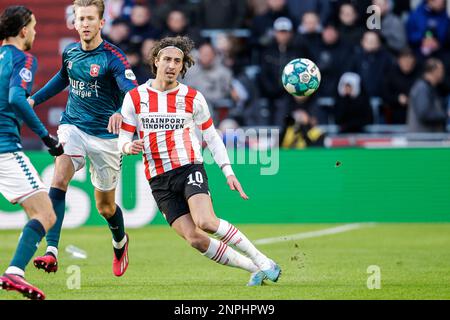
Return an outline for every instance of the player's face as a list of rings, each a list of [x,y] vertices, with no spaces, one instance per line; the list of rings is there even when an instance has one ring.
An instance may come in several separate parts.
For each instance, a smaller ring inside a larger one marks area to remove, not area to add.
[[[86,7],[76,7],[75,12],[75,27],[79,34],[81,40],[88,43],[100,35],[100,30],[104,27],[105,20],[100,18],[98,10],[96,6],[88,6]]]
[[[31,21],[23,28],[25,40],[24,46],[24,50],[27,51],[31,49],[35,38],[36,33],[35,28],[36,24],[36,20],[34,15],[31,16]]]
[[[181,52],[176,49],[170,48],[162,51],[159,57],[155,62],[157,69],[157,78],[169,84],[176,82],[179,75],[182,69],[183,65],[183,57]]]

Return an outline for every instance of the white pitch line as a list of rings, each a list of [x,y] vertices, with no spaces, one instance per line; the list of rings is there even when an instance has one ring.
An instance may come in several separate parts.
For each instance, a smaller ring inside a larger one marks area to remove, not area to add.
[[[349,231],[363,228],[367,227],[371,227],[375,225],[375,223],[353,223],[331,228],[313,231],[300,233],[278,237],[259,239],[254,241],[254,244],[260,245],[265,244],[269,244],[288,241],[304,239],[312,238],[341,233]]]

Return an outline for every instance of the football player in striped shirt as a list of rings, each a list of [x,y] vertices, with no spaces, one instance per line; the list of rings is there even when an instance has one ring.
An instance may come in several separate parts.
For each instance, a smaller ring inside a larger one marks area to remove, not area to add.
[[[22,151],[20,135],[21,124],[25,122],[43,141],[48,148],[51,155],[58,156],[63,153],[63,148],[56,138],[50,136],[47,130],[27,102],[26,97],[30,94],[33,84],[34,76],[37,66],[37,59],[25,51],[31,50],[35,35],[36,19],[30,10],[23,6],[10,6],[0,15],[0,40],[4,40],[0,50],[0,193],[13,204],[20,204],[30,219],[24,227],[14,256],[8,268],[0,279],[0,289],[18,291],[28,298],[42,300],[46,297],[41,290],[24,280],[25,268],[35,253],[41,240],[54,223],[56,217],[45,186],[28,158]]]
[[[102,39],[101,30],[105,23],[103,16],[105,6],[103,0],[74,0],[75,27],[79,34],[81,41],[67,45],[62,56],[62,66],[59,72],[51,79],[47,85],[31,97],[30,104],[37,105],[49,99],[69,86],[69,96],[66,108],[62,115],[58,133],[59,139],[64,145],[65,153],[56,161],[54,174],[49,194],[57,216],[57,221],[46,237],[48,246],[45,255],[34,260],[35,266],[48,272],[56,272],[58,267],[57,262],[59,240],[64,216],[66,192],[75,172],[83,168],[87,157],[90,161],[91,181],[95,189],[95,198],[97,210],[107,221],[113,237],[113,272],[115,276],[122,276],[128,268],[128,236],[125,232],[122,210],[115,202],[115,191],[121,170],[122,156],[117,149],[117,139],[122,119],[120,109],[125,93],[137,86],[136,79],[124,54],[120,49]]]
[[[229,222],[216,217],[212,204],[208,186],[208,180],[203,164],[201,145],[195,134],[195,127],[201,128],[202,135],[216,162],[223,171],[230,189],[238,191],[242,199],[248,199],[233,171],[224,145],[213,124],[207,104],[203,94],[177,81],[179,75],[183,76],[193,63],[190,53],[194,45],[188,37],[167,37],[157,43],[152,51],[150,59],[155,79],[151,79],[126,94],[122,107],[123,121],[119,136],[119,150],[124,154],[137,154],[143,151],[143,158],[146,177],[149,181],[153,195],[160,210],[171,227],[193,247],[210,259],[221,264],[243,269],[251,273],[249,286],[261,285],[265,277],[274,282],[278,280],[281,270],[277,264],[262,253],[249,241],[245,235]],[[139,134],[139,139],[133,140],[134,132]],[[210,237],[204,232],[214,235],[217,239]],[[232,245],[240,251],[233,250]]]

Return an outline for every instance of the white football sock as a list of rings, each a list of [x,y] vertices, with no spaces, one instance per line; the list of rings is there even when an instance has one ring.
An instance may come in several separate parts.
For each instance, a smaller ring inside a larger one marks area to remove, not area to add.
[[[202,254],[220,264],[229,266],[234,267],[240,268],[252,273],[258,270],[258,267],[248,258],[244,256],[222,242],[212,238],[210,238],[210,243],[207,251]]]
[[[57,248],[53,246],[48,246],[46,250],[46,252],[52,253],[57,259],[58,256],[58,248]]]
[[[253,245],[246,236],[235,227],[231,224],[225,220],[219,219],[220,221],[219,227],[214,236],[218,237],[221,241],[228,245],[233,245],[240,251],[248,256],[261,270],[265,270],[270,268],[271,264],[270,260]]]
[[[9,266],[5,272],[7,274],[12,274],[17,275],[23,277],[24,277],[25,271],[17,267],[13,266]]]
[[[116,242],[113,238],[112,241],[113,247],[116,249],[122,249],[125,245],[127,242],[127,237],[126,234],[120,242]]]

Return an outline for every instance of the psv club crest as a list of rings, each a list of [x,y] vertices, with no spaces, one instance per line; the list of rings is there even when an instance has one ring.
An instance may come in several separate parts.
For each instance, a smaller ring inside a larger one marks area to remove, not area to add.
[[[98,77],[100,70],[100,66],[96,64],[91,64],[90,69],[90,76],[94,77]]]

